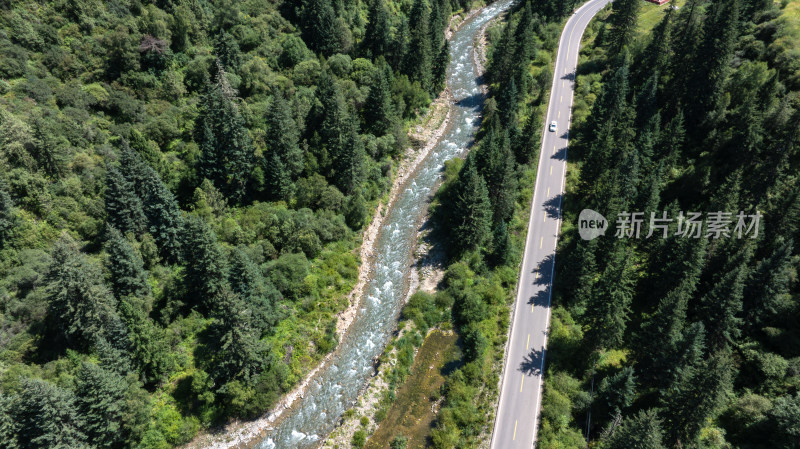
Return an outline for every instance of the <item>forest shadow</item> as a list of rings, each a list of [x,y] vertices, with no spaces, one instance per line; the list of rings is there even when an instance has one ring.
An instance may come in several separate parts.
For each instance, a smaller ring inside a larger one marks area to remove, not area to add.
[[[565,194],[561,193],[557,195],[547,199],[544,204],[544,208],[549,218],[558,219],[560,215],[560,211],[564,195]]]
[[[555,153],[551,156],[551,159],[563,161],[567,161],[567,147],[564,147],[557,149]]]

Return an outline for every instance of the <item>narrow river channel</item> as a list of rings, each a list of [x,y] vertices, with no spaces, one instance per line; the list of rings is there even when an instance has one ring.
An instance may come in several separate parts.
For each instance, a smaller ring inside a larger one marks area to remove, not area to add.
[[[372,359],[382,352],[396,323],[398,313],[409,284],[409,267],[413,264],[412,251],[417,238],[417,227],[428,206],[428,200],[440,177],[444,162],[463,153],[473,139],[480,121],[480,112],[483,99],[476,75],[476,68],[473,57],[474,45],[482,27],[512,4],[514,0],[500,0],[487,7],[460,27],[453,35],[450,42],[451,56],[447,84],[455,99],[450,124],[443,137],[409,179],[389,211],[376,242],[372,276],[366,288],[357,317],[341,342],[334,358],[321,370],[310,384],[305,395],[289,412],[256,448],[263,449],[313,448],[332,430],[339,419],[357,398],[373,370]]]

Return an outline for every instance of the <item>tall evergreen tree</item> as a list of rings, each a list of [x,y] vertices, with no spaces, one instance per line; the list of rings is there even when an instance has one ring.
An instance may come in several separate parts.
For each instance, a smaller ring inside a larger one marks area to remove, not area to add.
[[[115,309],[116,303],[113,297],[103,283],[102,276],[99,269],[80,253],[77,243],[65,232],[55,244],[51,257],[52,261],[45,276],[50,318],[55,322],[60,334],[70,346],[83,349],[89,347],[99,338],[107,336],[110,323],[117,319]]]
[[[430,91],[432,86],[432,69],[433,57],[431,49],[432,47],[430,39],[430,10],[426,0],[415,0],[409,16],[409,23],[411,24],[409,46],[408,51],[405,56],[404,71],[412,80],[418,81],[424,90]]]
[[[613,26],[608,35],[608,39],[611,55],[617,55],[621,53],[622,49],[630,44],[635,36],[637,24],[638,14],[641,2],[637,0],[619,0],[612,3],[612,12],[608,22]]]
[[[225,69],[234,73],[238,71],[241,65],[242,59],[241,51],[238,43],[235,38],[224,30],[223,29],[214,42],[214,50],[217,57]]]
[[[104,198],[107,220],[110,225],[124,233],[132,232],[138,235],[145,231],[146,223],[146,219],[140,198],[136,195],[133,184],[127,180],[117,168],[113,166],[108,166],[106,176],[106,189]]]
[[[184,235],[184,242],[186,266],[184,272],[184,283],[187,295],[188,304],[200,308],[204,313],[213,312],[218,308],[223,292],[227,288],[226,275],[226,262],[221,249],[217,241],[217,236],[204,220],[198,217],[191,217],[187,222]]]
[[[450,62],[450,52],[449,41],[445,40],[441,46],[433,62],[432,71],[432,93],[437,94],[445,88],[446,82],[447,68]]]
[[[330,0],[302,0],[302,4],[301,25],[303,38],[309,48],[316,52],[321,53],[326,57],[341,51],[341,42],[340,37],[341,33],[333,6]]]
[[[199,168],[200,176],[211,180],[219,188],[236,201],[241,201],[247,193],[247,182],[251,174],[254,150],[250,136],[239,111],[235,90],[229,85],[223,68],[218,65],[215,82],[209,86],[202,99],[200,115],[196,123],[196,134],[202,153]]]
[[[271,151],[276,152],[288,171],[289,175],[293,180],[297,178],[303,170],[304,164],[303,152],[299,145],[299,135],[297,125],[294,120],[289,106],[280,93],[276,92],[267,114],[266,121],[267,127],[265,138]]]
[[[759,328],[781,314],[783,308],[790,304],[788,299],[792,268],[796,264],[797,258],[793,256],[793,241],[779,237],[776,241],[776,246],[771,255],[758,263],[747,281],[744,305],[746,325],[751,328]]]
[[[381,136],[390,132],[396,120],[396,113],[392,100],[388,77],[385,70],[379,69],[374,72],[373,83],[370,88],[367,99],[364,106],[364,116],[365,130],[376,136]]]
[[[150,295],[150,288],[147,282],[148,276],[141,258],[135,251],[125,237],[116,229],[110,226],[107,230],[107,241],[105,247],[107,255],[106,266],[110,274],[112,290],[118,299],[131,295],[142,297]]]
[[[220,306],[214,316],[214,321],[209,330],[211,346],[213,353],[210,371],[217,382],[223,384],[235,380],[248,382],[253,379],[263,370],[266,358],[266,349],[253,324],[252,312],[238,295],[227,289],[220,294]]]
[[[386,8],[385,0],[371,0],[368,11],[367,23],[363,43],[362,43],[365,55],[373,59],[383,55],[388,57],[391,47],[391,40],[389,14]]]
[[[475,164],[475,158],[470,156],[459,174],[458,179],[453,188],[453,194],[451,216],[452,241],[460,251],[480,249],[491,240],[491,206],[485,181],[478,173]]]
[[[8,192],[7,186],[4,180],[0,177],[0,250],[6,246],[6,242],[10,239],[11,233],[14,228],[15,222],[12,200]]]
[[[661,427],[661,421],[653,410],[641,411],[637,414],[631,417],[624,419],[621,426],[615,431],[601,447],[604,449],[667,449],[663,442],[663,431]]]
[[[612,251],[610,259],[594,291],[594,302],[588,305],[586,316],[589,323],[589,329],[586,334],[588,339],[601,348],[610,348],[617,347],[622,343],[629,317],[633,293],[633,280],[631,266],[630,253],[624,244],[618,242]]]
[[[70,392],[39,379],[24,379],[22,383],[22,389],[12,401],[9,408],[10,416],[15,423],[16,431],[16,444],[19,449],[90,449],[86,443],[86,437],[81,430],[83,423],[82,417],[77,413],[74,395]]]
[[[123,447],[127,430],[124,425],[125,413],[125,393],[127,389],[127,384],[122,376],[112,371],[107,370],[93,363],[84,362],[78,372],[76,380],[76,409],[84,421],[82,428],[88,439],[94,447],[110,449]]]
[[[241,248],[235,248],[231,254],[230,265],[228,277],[232,292],[240,296],[251,310],[253,326],[259,330],[261,335],[268,334],[277,320],[276,304],[280,298],[280,294],[268,279],[264,278],[259,268]]]

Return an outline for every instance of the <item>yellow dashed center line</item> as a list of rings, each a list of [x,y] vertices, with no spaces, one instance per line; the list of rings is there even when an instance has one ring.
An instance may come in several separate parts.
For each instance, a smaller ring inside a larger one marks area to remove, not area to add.
[[[524,383],[524,375],[521,380],[520,392],[522,392]]]
[[[515,419],[515,424],[514,431],[513,435],[512,440],[515,440],[516,433],[518,421],[516,420]]]
[[[548,198],[550,195],[550,189],[548,186],[547,193]]]
[[[540,250],[543,246],[543,235],[540,240]]]
[[[526,345],[526,351],[529,347],[530,333],[529,335],[528,333]]]
[[[553,171],[553,167],[551,164],[550,169],[550,174],[551,176]]]

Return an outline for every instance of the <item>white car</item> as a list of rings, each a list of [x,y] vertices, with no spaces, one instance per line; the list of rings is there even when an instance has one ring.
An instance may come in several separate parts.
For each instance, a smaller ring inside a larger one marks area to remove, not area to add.
[[[557,123],[556,121],[552,121],[549,126],[549,131],[552,132],[556,132],[557,128]]]

